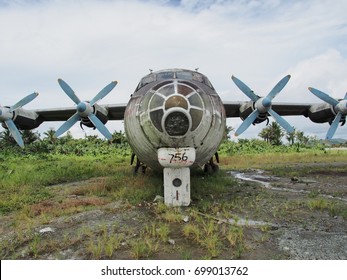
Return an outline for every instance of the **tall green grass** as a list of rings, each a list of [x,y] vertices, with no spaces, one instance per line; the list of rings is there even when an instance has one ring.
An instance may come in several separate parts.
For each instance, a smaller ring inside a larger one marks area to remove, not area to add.
[[[163,187],[162,175],[150,171],[145,175],[134,177],[129,164],[131,152],[128,146],[124,144],[119,146],[96,140],[92,142],[80,140],[55,145],[47,144],[42,148],[43,143],[34,144],[22,150],[18,148],[0,150],[0,214],[8,213],[22,208],[26,205],[33,204],[51,198],[54,194],[48,186],[56,184],[83,180],[95,177],[105,176],[110,177],[105,187],[113,189],[111,193],[106,192],[110,198],[127,200],[131,205],[163,194],[162,185]],[[228,176],[223,175],[223,170],[250,168],[274,169],[279,171],[289,164],[316,162],[347,162],[347,151],[325,151],[321,146],[307,147],[272,146],[262,141],[251,140],[240,143],[230,142],[223,143],[220,148],[220,154],[222,171],[219,175],[211,177],[207,176],[200,170],[192,171],[191,183],[193,200],[203,202],[205,197],[211,195],[223,195],[233,182]],[[100,187],[95,195],[101,196],[106,193]]]
[[[25,157],[14,157],[0,164],[0,213],[6,213],[21,208],[25,205],[39,202],[52,196],[52,190],[46,186],[56,184],[81,180],[99,176],[109,176],[117,173],[117,166],[125,165],[124,161],[117,158],[99,159],[88,156],[84,157],[70,156],[64,156],[59,155],[52,156],[48,159],[42,159],[39,155],[38,157],[32,156],[29,158]]]

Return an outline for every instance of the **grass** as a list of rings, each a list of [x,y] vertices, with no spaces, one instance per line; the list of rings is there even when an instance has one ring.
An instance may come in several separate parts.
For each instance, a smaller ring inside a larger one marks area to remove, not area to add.
[[[275,153],[269,152],[258,154],[251,154],[247,155],[241,154],[235,154],[231,156],[221,157],[221,166],[225,169],[234,169],[238,170],[252,168],[258,168],[268,170],[284,169],[288,167],[288,165],[295,167],[294,165],[300,163],[300,164],[309,163],[323,163],[346,162],[347,151],[341,150],[333,150],[329,151],[321,150],[309,150],[304,152],[280,153]]]
[[[321,167],[319,163],[345,162],[347,153],[340,151],[307,151],[299,153],[287,153],[280,156],[276,153],[225,156],[221,155],[221,172],[217,175],[206,176],[201,170],[192,170],[191,185],[192,205],[187,208],[169,208],[162,203],[152,203],[155,195],[163,195],[162,183],[162,175],[148,170],[147,174],[134,176],[127,161],[118,157],[64,156],[51,155],[46,159],[32,157],[28,158],[17,157],[0,164],[0,214],[1,224],[0,255],[2,259],[38,259],[50,256],[57,258],[65,258],[70,249],[76,258],[103,259],[125,258],[138,259],[152,259],[166,257],[186,259],[243,258],[250,250],[248,244],[252,241],[248,228],[222,222],[230,218],[237,219],[238,215],[255,219],[291,221],[299,222],[303,212],[326,212],[333,217],[340,216],[347,220],[347,211],[344,205],[321,197],[319,192],[314,190],[303,200],[291,200],[261,189],[250,183],[241,184],[227,175],[225,170],[257,168],[267,169],[280,176],[301,176],[323,172],[347,172],[347,166]],[[60,237],[57,233],[41,235],[37,229],[54,224],[58,222],[64,232]],[[263,226],[258,231],[256,241],[261,243],[268,242],[271,236],[269,227]],[[89,180],[82,184],[67,186],[54,186],[52,185],[82,180]],[[315,167],[309,166],[298,169],[295,164],[318,163]],[[77,220],[85,214],[89,215],[85,219]],[[94,211],[103,215],[93,217]],[[190,217],[188,222],[182,221],[186,216]],[[170,238],[175,241],[174,245],[169,243]]]
[[[340,203],[324,198],[314,198],[316,199],[311,199],[307,201],[307,207],[311,210],[323,211],[327,211],[331,217],[341,216],[345,219],[347,219],[347,208],[345,207]]]
[[[71,157],[58,157],[54,160],[35,160],[33,165],[33,160],[17,158],[17,160],[11,160],[5,168],[3,163],[0,167],[0,214],[8,213],[12,211],[21,209],[26,205],[37,203],[53,196],[53,191],[46,186],[56,184],[77,181],[99,176],[103,176],[115,174],[116,170],[111,163],[112,159],[103,162],[86,158],[81,158]]]
[[[208,259],[212,259],[218,257],[221,253],[224,248],[228,248],[229,252],[233,258],[239,258],[242,256],[242,252],[245,250],[244,245],[244,236],[242,227],[237,226],[228,224],[221,224],[213,219],[205,219],[205,214],[204,217],[199,216],[195,216],[191,223],[187,224],[182,228],[182,232],[185,237],[193,242],[197,245],[205,249],[207,253],[204,258]]]

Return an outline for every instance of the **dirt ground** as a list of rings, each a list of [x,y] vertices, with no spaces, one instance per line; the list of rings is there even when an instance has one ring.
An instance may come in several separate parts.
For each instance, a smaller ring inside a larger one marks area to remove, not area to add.
[[[231,186],[229,192],[220,196],[211,193],[206,208],[197,208],[198,202],[193,200],[191,206],[174,210],[159,210],[157,202],[145,202],[134,207],[121,201],[115,201],[105,204],[100,201],[100,206],[87,207],[82,211],[46,219],[41,214],[40,219],[32,220],[26,228],[14,225],[14,221],[19,219],[12,214],[0,217],[0,237],[3,259],[132,259],[136,258],[153,259],[202,259],[206,258],[223,259],[337,259],[347,260],[347,172],[338,170],[347,163],[338,163],[328,168],[318,171],[310,166],[304,176],[294,177],[278,177],[262,170],[232,171],[226,173],[234,178],[236,182]],[[200,222],[205,226],[211,224],[211,231],[220,231],[215,234],[220,240],[214,254],[212,245],[197,240],[183,233],[188,224],[196,225]],[[97,183],[104,178],[95,178],[87,181],[52,186],[60,196],[66,195],[71,200],[86,201],[84,197],[72,195],[66,190]],[[231,245],[222,240],[225,228],[232,227],[242,229],[238,244]],[[169,227],[166,239],[157,234],[162,223]],[[147,246],[141,251],[141,240],[148,238]],[[174,216],[169,219],[165,212],[169,211]],[[154,224],[158,227],[151,231],[149,224]],[[302,165],[291,168],[303,168]],[[109,245],[111,251],[105,250]]]
[[[271,251],[279,250],[279,257],[286,257],[290,259],[322,259],[327,260],[334,259],[347,260],[347,224],[346,220],[347,200],[347,172],[342,172],[334,171],[330,164],[326,171],[312,172],[304,177],[281,177],[269,176],[258,170],[243,173],[235,172],[230,172],[235,176],[244,182],[249,181],[256,184],[267,191],[272,192],[275,197],[274,201],[266,207],[276,209],[276,205],[282,200],[287,200],[287,203],[280,203],[285,209],[280,213],[278,217],[271,220],[279,227],[271,232],[271,239],[263,244]],[[255,250],[249,252],[250,258],[261,259],[265,259],[272,255],[264,250]],[[338,207],[341,211],[340,213],[334,212]],[[341,166],[341,163],[335,163],[336,167]],[[309,205],[308,209],[303,205]]]

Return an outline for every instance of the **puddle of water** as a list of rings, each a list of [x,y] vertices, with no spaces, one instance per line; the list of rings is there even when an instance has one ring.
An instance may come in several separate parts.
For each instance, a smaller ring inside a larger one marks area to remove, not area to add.
[[[262,221],[258,221],[245,219],[241,218],[234,219],[230,218],[232,219],[228,219],[228,223],[239,226],[259,227],[264,226],[270,226],[274,228],[278,228],[278,225],[269,223]]]
[[[271,190],[278,191],[282,191],[294,193],[301,193],[308,194],[311,192],[309,191],[303,190],[299,190],[287,188],[281,188],[272,186],[270,182],[279,180],[278,178],[271,176],[261,175],[265,172],[261,170],[255,170],[254,173],[245,173],[237,171],[229,171],[228,173],[230,174],[237,179],[244,181],[253,182],[260,184],[261,187]],[[347,203],[347,199],[330,195],[325,195],[323,194],[319,196],[321,196],[326,198],[339,200]],[[315,181],[309,181],[312,183]]]

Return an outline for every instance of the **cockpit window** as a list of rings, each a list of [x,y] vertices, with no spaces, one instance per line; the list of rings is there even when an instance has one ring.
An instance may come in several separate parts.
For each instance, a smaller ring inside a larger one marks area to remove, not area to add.
[[[186,84],[178,84],[177,87],[177,91],[181,94],[185,96],[189,95],[190,94],[195,91],[194,90],[194,89],[185,85]]]
[[[164,102],[164,98],[162,96],[158,95],[154,95],[152,98],[150,105],[150,110],[160,107],[161,107]]]
[[[169,79],[173,79],[174,77],[174,72],[162,72],[157,74],[157,78],[158,82],[160,80]]]
[[[197,72],[179,71],[180,72],[176,72],[176,77],[177,79],[181,79],[190,81],[193,80],[203,83],[213,89],[213,87],[208,78],[201,74]]]
[[[174,94],[174,86],[172,83],[170,84],[162,87],[157,91],[163,95],[168,96],[172,94],[173,92]]]
[[[155,74],[151,74],[149,75],[148,75],[143,78],[142,78],[135,91],[139,90],[141,88],[147,84],[151,83],[152,82],[156,81],[156,76]]]
[[[168,83],[164,82],[156,86],[156,90],[153,94],[149,102],[150,118],[153,124],[160,132],[165,131],[161,120],[170,109],[175,108],[179,108],[180,110],[178,114],[177,112],[167,115],[164,123],[166,132],[171,136],[183,136],[188,130],[190,126],[183,126],[183,124],[189,124],[188,115],[190,118],[192,123],[190,130],[193,131],[198,128],[202,120],[204,109],[204,103],[198,91],[194,88],[194,84],[187,82],[174,82]],[[180,129],[177,135],[173,132],[182,125],[182,129]]]
[[[181,71],[176,73],[176,77],[177,79],[192,80],[192,73],[190,72],[185,71]]]
[[[176,71],[169,71],[152,73],[142,78],[135,91],[137,91],[144,86],[150,83],[157,81],[175,79],[187,81],[197,81],[204,84],[213,89],[214,89],[207,77],[198,72],[180,70]]]
[[[194,106],[202,108],[203,106],[201,98],[198,94],[194,94],[190,96],[189,99],[188,99],[191,105]]]

